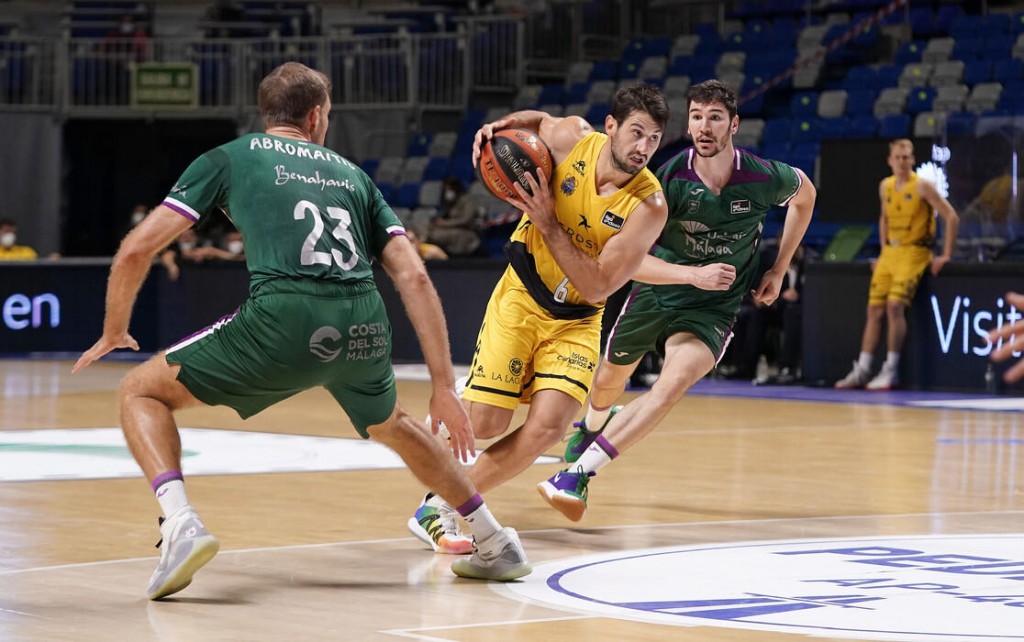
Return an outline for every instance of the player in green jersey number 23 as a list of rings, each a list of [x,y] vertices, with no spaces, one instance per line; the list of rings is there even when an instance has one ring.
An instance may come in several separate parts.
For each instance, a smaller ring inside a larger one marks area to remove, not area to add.
[[[120,388],[121,424],[129,448],[148,479],[160,506],[161,556],[147,593],[155,600],[186,588],[196,571],[212,559],[220,545],[187,499],[181,467],[182,445],[173,412],[196,405],[226,405],[245,418],[306,389],[321,386],[331,393],[360,433],[395,450],[418,479],[457,507],[476,537],[476,552],[451,565],[456,575],[509,581],[531,571],[515,530],[498,525],[458,461],[427,428],[398,405],[390,352],[390,327],[369,261],[379,259],[394,281],[422,347],[433,387],[429,408],[435,435],[441,420],[448,428],[451,450],[464,461],[474,450],[473,429],[456,393],[445,319],[436,290],[401,224],[370,179],[353,164],[324,147],[331,104],[328,77],[299,63],[286,63],[271,71],[259,84],[259,103],[266,133],[244,135],[200,156],[190,165],[162,204],[124,239],[110,269],[102,337],[73,365],[75,373],[117,348],[140,349],[128,330],[132,307],[156,254],[197,220],[224,209],[243,234],[251,279],[250,296],[234,314],[160,353],[127,373]]]

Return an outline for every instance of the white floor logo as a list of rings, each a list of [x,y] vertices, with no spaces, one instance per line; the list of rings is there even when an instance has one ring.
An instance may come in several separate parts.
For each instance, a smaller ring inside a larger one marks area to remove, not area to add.
[[[377,443],[363,440],[227,430],[182,428],[182,464],[185,475],[203,475],[390,469],[405,467],[403,462],[393,451]],[[27,481],[140,477],[141,473],[128,451],[121,431],[115,428],[0,431],[0,481]],[[543,456],[536,463],[557,463],[557,458]]]
[[[895,642],[1024,640],[1024,548],[1019,535],[959,535],[755,542],[609,553],[538,565],[526,581],[501,587],[513,595],[563,608],[622,618],[685,626],[713,626],[790,632],[814,636]]]

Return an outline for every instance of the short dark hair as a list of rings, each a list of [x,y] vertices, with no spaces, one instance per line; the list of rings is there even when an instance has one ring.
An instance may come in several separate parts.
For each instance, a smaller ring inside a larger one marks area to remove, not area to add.
[[[737,97],[735,92],[718,79],[711,79],[689,87],[686,94],[687,102],[687,113],[692,102],[706,104],[717,102],[724,105],[731,119],[737,115]]]
[[[664,130],[669,120],[669,108],[664,96],[659,88],[649,83],[641,83],[621,88],[614,94],[611,104],[611,115],[620,126],[628,116],[636,111],[641,111],[647,114]]]
[[[311,109],[317,106],[324,106],[330,95],[331,84],[328,78],[322,73],[297,62],[286,62],[273,70],[260,82],[258,94],[259,108],[266,126],[287,124],[302,126],[304,119]]]

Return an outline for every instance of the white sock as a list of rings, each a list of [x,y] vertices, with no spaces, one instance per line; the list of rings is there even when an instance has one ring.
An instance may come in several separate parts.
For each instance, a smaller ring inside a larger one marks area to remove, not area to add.
[[[179,479],[167,481],[160,485],[156,492],[156,496],[165,517],[169,517],[179,510],[189,505],[189,502],[185,490],[183,480]]]
[[[884,365],[889,368],[894,370],[898,367],[900,359],[900,352],[890,351],[887,354],[886,360]]]
[[[589,404],[588,411],[585,420],[587,432],[595,432],[602,429],[614,405],[612,405],[600,410]]]
[[[502,528],[494,517],[485,503],[480,499],[479,495],[476,495],[465,504],[459,508],[459,513],[462,514],[469,528],[477,542],[482,542],[488,539]],[[467,507],[471,506],[479,499],[479,505],[464,513]]]
[[[609,463],[620,454],[614,448],[603,436],[599,436],[587,449],[576,463],[569,468],[570,472],[582,467],[582,472],[587,473],[595,473]],[[608,452],[609,448],[612,452]]]
[[[872,367],[873,358],[873,354],[869,352],[860,352],[857,363],[861,369],[870,371]]]

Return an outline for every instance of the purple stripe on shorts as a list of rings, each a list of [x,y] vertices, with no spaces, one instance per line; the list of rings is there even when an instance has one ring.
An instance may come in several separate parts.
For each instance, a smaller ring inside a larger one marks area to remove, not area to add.
[[[595,443],[605,451],[611,459],[616,458],[619,454],[616,448],[607,440],[603,434],[596,437]]]
[[[172,351],[183,344],[198,336],[213,330],[217,329],[226,323],[232,320],[234,316],[238,313],[238,308],[235,311],[222,317],[216,322],[193,333],[179,340],[166,349],[168,351]]]
[[[638,295],[640,287],[639,284],[632,289],[623,305],[609,334],[606,344],[605,355],[610,354],[612,347],[619,324],[621,320]]]
[[[461,516],[466,517],[485,503],[479,493],[477,493],[456,509]]]
[[[158,490],[160,486],[168,482],[176,480],[183,480],[183,476],[181,472],[176,470],[172,470],[161,474],[158,476],[151,482],[151,486],[154,492]]]

